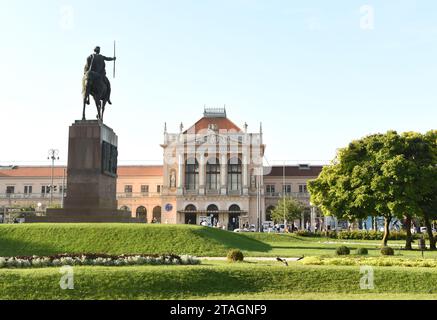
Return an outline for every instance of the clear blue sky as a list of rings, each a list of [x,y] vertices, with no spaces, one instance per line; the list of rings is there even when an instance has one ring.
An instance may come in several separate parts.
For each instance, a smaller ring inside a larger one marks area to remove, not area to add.
[[[102,54],[112,56],[112,40],[117,40],[117,75],[113,82],[113,106],[109,107],[105,122],[118,133],[120,160],[162,160],[161,147],[164,122],[168,123],[169,131],[177,131],[181,121],[188,127],[201,117],[204,105],[215,108],[227,104],[228,116],[239,125],[247,122],[251,131],[259,130],[259,121],[264,123],[267,160],[328,160],[334,157],[336,149],[345,145],[351,140],[372,133],[394,129],[400,131],[426,131],[437,127],[437,2],[433,0],[335,1],[259,1],[253,0],[179,1],[42,1],[0,0],[0,28],[1,32],[0,61],[0,164],[8,164],[7,160],[22,161],[44,161],[50,148],[58,148],[64,161],[67,156],[68,126],[81,116],[81,79],[85,60],[96,44],[102,46]],[[367,4],[374,6],[375,30],[363,30],[360,26],[361,17],[360,7]],[[95,107],[88,107],[87,118],[95,117]]]

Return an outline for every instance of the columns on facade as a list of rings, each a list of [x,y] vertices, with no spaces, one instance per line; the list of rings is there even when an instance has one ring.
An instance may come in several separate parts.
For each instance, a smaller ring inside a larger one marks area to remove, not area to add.
[[[183,195],[184,191],[184,167],[185,161],[184,156],[182,153],[178,153],[177,155],[178,167],[178,175],[177,190],[177,194],[179,195]]]
[[[247,154],[247,148],[244,148],[243,154],[242,156],[243,168],[242,177],[243,191],[243,195],[248,195],[249,193],[249,185],[248,181],[249,173],[249,169],[248,160],[249,158]]]
[[[227,173],[228,169],[227,165],[228,163],[226,154],[221,154],[220,157],[220,171],[221,177],[220,181],[221,185],[221,195],[226,195],[227,193]]]
[[[206,158],[204,154],[202,154],[200,155],[199,164],[199,195],[203,195],[205,194],[205,190],[206,172],[206,162],[205,160]]]

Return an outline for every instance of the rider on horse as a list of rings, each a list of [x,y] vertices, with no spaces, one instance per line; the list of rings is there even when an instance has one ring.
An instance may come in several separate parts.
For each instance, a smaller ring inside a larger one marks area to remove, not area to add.
[[[87,72],[92,71],[98,73],[102,78],[108,89],[108,104],[112,104],[110,100],[111,88],[111,86],[109,80],[106,76],[106,66],[105,61],[115,61],[116,57],[112,58],[106,57],[102,55],[100,55],[100,48],[98,45],[94,50],[95,53],[91,55],[87,58],[87,60],[86,64],[84,68],[84,73],[86,74]],[[89,100],[87,100],[88,105],[89,104]]]

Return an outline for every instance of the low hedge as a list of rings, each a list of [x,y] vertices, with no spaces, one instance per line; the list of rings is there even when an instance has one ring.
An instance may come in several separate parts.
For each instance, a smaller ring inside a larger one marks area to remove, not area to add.
[[[327,236],[332,239],[347,240],[383,240],[384,232],[374,231],[361,231],[355,230],[353,231],[341,231],[339,232],[331,231],[327,234],[326,232],[316,232],[314,233],[306,231],[299,231],[294,234],[304,237],[325,237]],[[406,240],[407,236],[406,231],[392,231],[389,235],[389,240]],[[423,235],[425,239],[429,239],[428,234],[413,234],[412,236],[414,240],[420,239]]]

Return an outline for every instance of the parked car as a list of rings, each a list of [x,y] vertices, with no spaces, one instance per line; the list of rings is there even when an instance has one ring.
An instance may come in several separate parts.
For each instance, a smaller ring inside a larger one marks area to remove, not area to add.
[[[285,231],[285,225],[283,224],[279,224],[275,225],[275,231],[280,233],[284,233]]]
[[[263,230],[263,232],[269,232],[267,233],[273,232],[274,227],[274,223],[271,221],[265,221],[262,226]]]

